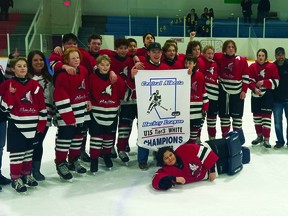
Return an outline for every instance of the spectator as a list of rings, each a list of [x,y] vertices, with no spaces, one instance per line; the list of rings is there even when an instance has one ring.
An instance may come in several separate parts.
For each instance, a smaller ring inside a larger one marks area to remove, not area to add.
[[[190,12],[188,14],[186,18],[187,27],[188,25],[190,30],[189,32],[196,31],[196,27],[198,23],[198,15],[196,13],[194,8],[192,8]]]
[[[244,23],[247,23],[247,20],[250,24],[251,23],[251,19],[252,11],[251,7],[252,5],[252,1],[250,0],[242,0],[241,4],[243,17],[244,19]]]
[[[258,8],[257,15],[256,23],[261,22],[259,23],[263,23],[264,18],[265,18],[269,17],[270,5],[270,1],[268,0],[260,0],[258,4],[257,10]]]
[[[274,102],[273,111],[275,130],[277,139],[276,144],[274,147],[275,149],[279,149],[283,147],[285,143],[284,137],[283,134],[283,126],[282,119],[283,111],[284,109],[286,120],[286,124],[288,121],[288,87],[287,89],[288,83],[288,59],[286,59],[285,55],[285,51],[283,47],[278,47],[275,51],[275,56],[276,60],[274,62],[278,68],[278,72],[280,77],[279,82],[279,86],[274,91]],[[286,144],[288,141],[288,127],[286,130]]]
[[[213,8],[210,8],[209,11],[209,16],[210,20],[212,17],[214,20],[214,12]]]
[[[211,20],[209,12],[207,7],[204,8],[204,12],[201,16],[202,23],[201,26],[201,30],[200,28],[201,35],[202,37],[206,37],[210,35],[209,32],[210,34],[210,20]]]
[[[11,7],[13,8],[13,0],[0,0],[1,13],[0,14],[0,20],[7,21],[8,21],[9,16],[8,12],[10,6]]]

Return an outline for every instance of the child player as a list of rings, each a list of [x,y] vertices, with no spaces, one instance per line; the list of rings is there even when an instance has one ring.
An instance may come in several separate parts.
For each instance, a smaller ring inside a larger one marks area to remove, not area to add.
[[[12,187],[18,192],[27,192],[27,186],[34,187],[38,185],[37,181],[31,176],[33,145],[37,143],[37,134],[44,132],[47,120],[47,112],[42,88],[39,86],[38,82],[27,77],[27,59],[20,57],[12,60],[11,63],[11,70],[15,73],[15,77],[7,80],[2,83],[0,87],[0,103],[1,110],[8,113],[7,147],[8,152],[10,152],[10,174],[12,181]]]
[[[106,167],[110,169],[113,165],[110,155],[114,140],[116,135],[116,131],[118,119],[118,111],[120,106],[120,102],[124,97],[125,92],[126,88],[124,81],[119,77],[116,82],[112,84],[109,78],[110,69],[111,61],[107,55],[97,57],[97,68],[95,72],[89,76],[90,95],[91,97],[92,108],[90,116],[91,116],[91,121],[89,126],[90,140],[90,155],[91,161],[90,170],[93,174],[98,171],[98,159],[102,151],[103,159]]]
[[[81,52],[76,48],[69,48],[64,51],[63,59],[64,63],[75,69],[76,73],[75,75],[70,75],[64,70],[60,70],[54,75],[55,85],[54,95],[53,95],[56,107],[56,112],[58,131],[55,150],[56,154],[55,162],[56,164],[56,169],[60,177],[66,180],[72,179],[73,177],[70,171],[74,171],[78,173],[86,173],[86,169],[80,165],[78,159],[81,153],[80,150],[83,139],[83,133],[86,133],[86,123],[90,118],[88,112],[91,108],[88,89],[88,71],[84,66],[80,65],[81,57]],[[69,163],[66,162],[67,154]]]
[[[191,80],[191,84],[190,105],[190,141],[188,142],[195,144],[196,142],[197,135],[199,130],[200,129],[203,116],[205,116],[208,109],[208,99],[205,87],[204,76],[201,72],[197,71],[197,57],[189,54],[185,56],[184,62],[184,66],[191,71],[192,71]]]

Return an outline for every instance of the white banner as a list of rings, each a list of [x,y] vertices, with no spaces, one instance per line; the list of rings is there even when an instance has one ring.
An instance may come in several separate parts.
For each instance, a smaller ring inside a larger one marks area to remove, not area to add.
[[[5,72],[7,64],[8,58],[6,57],[2,57],[4,58],[0,57],[0,72],[3,74],[5,74]]]
[[[174,146],[174,149],[189,140],[190,134],[190,89],[191,77],[188,73],[186,68],[181,70],[139,70],[135,77],[137,97],[138,119],[138,140],[137,142],[139,146],[150,149],[156,149],[165,146]]]

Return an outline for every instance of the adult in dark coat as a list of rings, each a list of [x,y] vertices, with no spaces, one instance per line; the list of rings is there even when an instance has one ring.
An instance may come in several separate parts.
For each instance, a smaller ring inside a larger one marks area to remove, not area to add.
[[[270,1],[268,0],[260,0],[258,4],[257,10],[258,8],[257,16],[257,21],[256,19],[257,24],[259,22],[263,23],[264,18],[265,18],[269,17],[270,5]]]
[[[9,7],[12,7],[13,9],[13,0],[0,0],[1,13],[0,14],[0,20],[7,21],[8,21],[9,14],[8,13]]]

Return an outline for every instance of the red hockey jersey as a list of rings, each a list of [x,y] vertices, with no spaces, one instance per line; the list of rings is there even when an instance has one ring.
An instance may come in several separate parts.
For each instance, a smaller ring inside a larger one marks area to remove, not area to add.
[[[219,82],[225,91],[230,94],[237,94],[243,91],[244,92],[246,93],[247,91],[250,80],[249,79],[249,74],[248,65],[246,59],[240,56],[234,55],[236,56],[229,57],[227,56],[223,53],[215,53],[214,56],[215,61],[218,63],[219,67]]]
[[[64,70],[57,72],[57,75],[55,79],[55,88],[53,96],[55,102],[56,108],[56,112],[57,122],[58,126],[62,126],[80,124],[90,119],[87,108],[87,101],[91,99],[89,98],[88,77],[88,72],[86,68],[80,65],[78,68],[78,72],[74,75],[70,75]]]
[[[93,117],[98,124],[107,126],[111,125],[114,121],[118,114],[118,110],[120,105],[120,100],[124,99],[124,95],[126,90],[126,86],[123,80],[119,76],[115,83],[111,84],[111,82],[109,79],[109,74],[106,75],[100,74],[98,70],[94,71],[96,72],[89,76],[89,87],[91,99],[92,106],[92,110],[91,110]]]
[[[37,81],[30,79],[24,84],[19,81],[18,78],[14,78],[4,81],[0,86],[0,106],[1,110],[5,112],[9,112],[8,118],[12,121],[22,134],[27,138],[34,138],[37,131],[38,132],[44,132],[46,126],[47,118],[47,113],[46,106],[44,100],[44,96],[43,91]],[[17,90],[14,94],[9,91],[10,85]]]
[[[257,82],[262,80],[264,81],[263,86],[260,87],[261,92],[261,96],[256,94],[252,91],[252,96],[255,97],[260,97],[264,95],[267,89],[274,89],[278,87],[279,83],[279,78],[277,66],[273,63],[267,62],[262,65],[261,65],[256,62],[249,66],[250,78],[249,88],[252,90],[255,89],[256,85]]]
[[[203,73],[205,78],[205,84],[206,90],[208,97],[209,100],[213,100],[218,101],[219,90],[218,81],[219,68],[218,64],[214,61],[210,62],[202,55],[200,55],[200,56],[198,59],[198,66],[199,72]]]
[[[190,102],[190,119],[195,119],[202,118],[202,111],[207,111],[209,103],[208,98],[205,87],[204,76],[201,72],[197,71],[191,75],[191,83]]]
[[[160,180],[165,177],[169,176],[178,177],[183,177],[187,183],[195,182],[200,181],[208,177],[208,172],[215,164],[219,157],[211,150],[201,145],[191,144],[184,144],[176,149],[175,154],[182,160],[183,164],[183,168],[179,168],[176,166],[165,166],[159,169],[155,174],[152,181],[152,185],[154,189],[160,190],[159,185]]]

